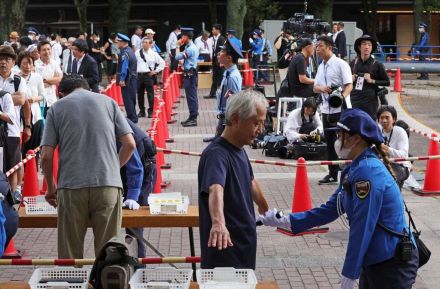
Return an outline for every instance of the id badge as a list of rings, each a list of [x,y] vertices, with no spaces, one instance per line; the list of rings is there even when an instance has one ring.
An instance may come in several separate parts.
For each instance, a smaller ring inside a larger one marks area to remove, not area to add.
[[[363,88],[364,81],[364,77],[359,76],[357,79],[355,87],[355,90],[362,90]]]

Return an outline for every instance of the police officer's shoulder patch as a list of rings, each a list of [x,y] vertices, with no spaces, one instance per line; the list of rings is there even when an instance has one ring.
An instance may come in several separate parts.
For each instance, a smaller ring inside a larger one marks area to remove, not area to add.
[[[371,185],[370,181],[360,181],[355,183],[355,187],[356,195],[357,195],[359,199],[365,199],[368,195],[369,194],[371,189]]]

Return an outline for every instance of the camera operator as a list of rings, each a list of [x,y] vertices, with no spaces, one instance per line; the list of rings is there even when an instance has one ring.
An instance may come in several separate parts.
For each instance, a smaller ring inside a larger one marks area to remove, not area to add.
[[[333,86],[338,86],[342,88],[341,96],[345,101],[348,108],[351,108],[350,97],[350,93],[353,87],[351,74],[349,65],[343,60],[337,57],[333,53],[333,47],[334,45],[331,37],[325,36],[318,37],[316,47],[318,56],[323,59],[318,68],[313,89],[315,93],[320,93],[322,98],[322,104],[321,108],[324,130],[324,135],[327,142],[328,152],[328,160],[334,160],[339,159],[334,148],[334,144],[336,140],[336,132],[325,130],[328,128],[335,127],[338,121],[342,110],[342,106],[336,107],[331,107],[329,101]],[[329,174],[319,181],[320,184],[334,183],[338,182],[337,177],[339,167],[338,165],[329,165]]]
[[[287,76],[289,87],[289,95],[293,96],[306,98],[312,96],[313,92],[314,79],[310,78],[307,72],[307,68],[309,64],[309,58],[313,55],[314,51],[313,43],[311,39],[306,38],[304,39],[299,39],[297,42],[297,50],[301,50],[292,59],[289,65],[288,69]]]
[[[379,89],[378,86],[390,86],[390,81],[384,67],[384,65],[372,57],[372,53],[377,49],[377,43],[375,39],[368,35],[363,35],[355,41],[354,48],[357,54],[357,57],[351,61],[350,65],[352,73],[353,83],[353,90],[350,95],[351,103],[354,108],[358,108],[367,112],[375,121],[379,105],[378,94]]]
[[[289,50],[289,43],[293,42],[294,40],[295,39],[290,30],[286,29],[282,30],[275,40],[274,42],[274,46],[277,50],[277,59],[278,59],[277,63],[279,68],[279,73],[281,81],[282,80],[286,77],[287,73],[287,67],[283,68],[280,67],[283,66],[280,62],[282,62],[281,58],[285,56],[285,53],[288,48]]]
[[[301,108],[298,108],[292,111],[289,115],[283,130],[283,133],[287,138],[290,144],[300,139],[305,141],[309,137],[313,137],[320,132],[323,132],[323,125],[321,120],[317,111],[317,105],[314,97],[308,97],[303,103]]]

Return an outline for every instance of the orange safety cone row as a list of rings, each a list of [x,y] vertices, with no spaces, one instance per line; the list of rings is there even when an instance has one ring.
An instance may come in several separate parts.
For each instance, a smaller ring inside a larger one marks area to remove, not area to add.
[[[13,239],[11,239],[8,244],[7,244],[2,257],[0,258],[5,259],[18,259],[22,257],[23,256],[23,252],[15,248],[15,244]]]
[[[440,196],[440,159],[435,159],[431,160],[428,160],[426,166],[425,178],[424,183],[423,189],[419,190],[413,188],[413,192],[420,196]],[[428,152],[428,156],[435,155],[440,155],[439,144],[434,138],[439,137],[435,134],[432,134],[432,138],[429,145]]]
[[[401,74],[399,66],[396,71],[395,75],[394,90],[392,91],[397,92],[402,92],[401,79]]]
[[[179,98],[181,97],[180,92],[180,90],[178,82],[178,76],[179,75],[175,74],[174,75],[172,78],[173,85],[172,86],[174,90],[174,102],[176,103],[180,103],[180,99]]]
[[[297,166],[296,175],[293,193],[292,208],[292,213],[304,212],[312,209],[312,204],[310,194],[310,188],[307,175],[306,162],[304,158],[299,158],[297,162]],[[326,227],[319,227],[317,228],[313,228],[298,234],[293,234],[290,230],[288,231],[282,228],[278,228],[277,231],[284,234],[291,236],[299,236],[309,234],[318,234],[327,233],[330,229]]]
[[[167,123],[166,112],[165,110],[166,104],[163,100],[161,100],[161,104],[160,117],[162,123],[163,135],[166,143],[173,143],[174,141],[174,139],[170,137],[169,131]]]
[[[165,102],[166,120],[168,124],[172,124],[176,122],[177,120],[171,118],[176,114],[173,114],[172,110],[173,108],[173,104],[172,99],[169,88],[168,86],[165,86],[162,92],[162,97]]]
[[[170,75],[170,69],[168,63],[165,63],[165,65],[164,69],[162,73],[162,83],[165,84],[165,83],[169,77]]]
[[[22,196],[25,197],[31,197],[40,195],[38,180],[37,169],[36,161],[35,157],[28,161],[25,165],[24,176],[23,189]],[[36,153],[32,150],[27,151],[27,155],[33,155]]]

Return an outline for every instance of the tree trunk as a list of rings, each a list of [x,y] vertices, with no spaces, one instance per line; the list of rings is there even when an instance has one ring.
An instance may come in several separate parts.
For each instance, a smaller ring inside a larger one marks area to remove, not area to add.
[[[26,7],[28,3],[28,0],[16,0],[14,1],[10,1],[10,19],[9,23],[11,31],[15,31],[20,32],[24,29],[25,23],[25,19],[26,9],[23,7]]]
[[[218,23],[217,8],[217,1],[215,0],[208,0],[208,4],[210,16],[211,23],[210,24],[212,25]]]
[[[89,0],[74,0],[74,3],[76,7],[80,24],[80,32],[86,32],[87,30],[87,7]]]
[[[317,0],[319,1],[314,1],[311,3],[309,3],[308,13],[314,14],[316,18],[320,18],[321,19],[329,22],[330,24],[333,20],[333,0]]]
[[[423,22],[423,16],[424,4],[424,0],[414,0],[414,29],[415,41],[413,42],[417,43],[418,42],[418,38],[420,34],[418,30],[418,27],[421,22]]]
[[[362,0],[362,5],[364,13],[363,15],[365,26],[366,31],[363,33],[368,34],[377,39],[376,35],[377,31],[377,19],[378,21],[377,12],[377,0]]]
[[[131,0],[109,0],[109,32],[113,32],[117,33],[118,32],[126,34],[128,33],[128,21],[131,5]]]
[[[0,24],[1,22],[0,29],[0,39],[2,44],[4,40],[8,40],[8,36],[10,31],[9,20],[9,9],[7,12],[7,7],[9,7],[9,1],[7,0],[0,0]]]
[[[226,10],[227,14],[226,23],[226,27],[229,29],[235,29],[236,31],[236,36],[238,39],[242,39],[244,18],[246,14],[247,8],[246,4],[246,0],[227,0],[227,6]]]

